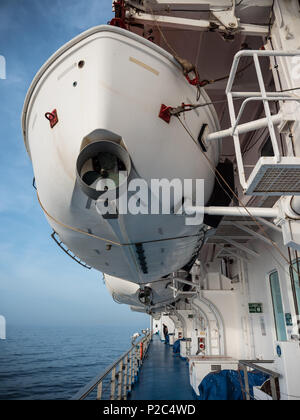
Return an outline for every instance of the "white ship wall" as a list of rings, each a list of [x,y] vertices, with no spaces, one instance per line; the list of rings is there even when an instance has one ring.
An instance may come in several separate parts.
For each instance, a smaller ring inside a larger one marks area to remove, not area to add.
[[[299,341],[292,340],[292,335],[298,336],[297,320],[293,300],[289,270],[289,266],[274,248],[264,244],[260,241],[254,241],[252,246],[261,255],[253,263],[248,265],[249,297],[249,302],[261,302],[263,305],[263,314],[251,314],[250,319],[253,330],[253,359],[257,358],[267,360],[275,360],[274,369],[278,371],[283,375],[279,379],[280,387],[283,399],[289,395],[300,396],[299,380],[300,374],[300,352]],[[284,314],[288,313],[292,314],[293,326],[286,326],[287,338],[287,342],[278,342],[276,334],[271,293],[269,281],[269,274],[276,270],[278,271],[282,300]],[[280,233],[272,233],[272,238],[279,246],[282,242],[282,237]],[[276,348],[279,343],[282,354],[280,358],[277,354]],[[288,258],[287,248],[280,246],[282,252]],[[261,318],[263,318],[265,325],[265,335],[261,327]]]
[[[200,292],[201,297],[210,302],[212,310],[198,298],[193,299],[193,303],[197,305],[199,309],[194,306],[186,304],[189,309],[182,309],[176,308],[176,313],[180,315],[182,328],[185,338],[191,338],[191,345],[186,348],[186,342],[181,344],[181,356],[189,359],[191,385],[198,394],[198,386],[204,376],[211,371],[211,365],[222,364],[222,368],[237,368],[239,360],[275,360],[272,364],[260,364],[262,366],[280,373],[279,381],[282,399],[293,399],[300,394],[299,384],[300,370],[300,351],[299,342],[292,337],[298,337],[297,317],[295,311],[288,265],[274,248],[259,240],[253,240],[248,245],[260,255],[256,258],[249,257],[248,263],[242,263],[236,259],[232,267],[232,278],[239,274],[239,282],[233,282],[216,272],[220,265],[220,260],[209,265],[208,270],[212,270],[203,281],[205,289]],[[282,297],[282,301],[284,313],[291,313],[293,326],[286,326],[287,342],[278,342],[276,334],[272,300],[269,279],[269,274],[275,270],[278,271]],[[282,236],[280,232],[268,231],[270,236],[279,246],[288,259],[287,249],[282,246]],[[205,337],[206,343],[205,354],[197,358],[196,354],[198,349],[198,337]],[[247,303],[262,303],[263,312],[250,314]],[[221,321],[221,328],[212,315],[213,311],[218,311]],[[279,344],[282,353],[279,358],[276,349]],[[201,331],[201,319],[205,329]],[[193,319],[188,318],[188,314],[193,314]],[[184,308],[184,304],[180,303],[179,307]],[[218,350],[223,345],[223,352]],[[220,337],[220,344],[216,338]],[[207,324],[207,319],[212,321]]]

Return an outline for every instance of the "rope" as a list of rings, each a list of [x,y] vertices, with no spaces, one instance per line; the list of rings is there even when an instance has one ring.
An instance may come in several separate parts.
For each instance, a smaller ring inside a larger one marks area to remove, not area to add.
[[[147,4],[147,6],[150,10],[150,11],[154,18],[154,23],[164,41],[167,46],[172,52],[174,59],[181,65],[183,72],[184,76],[186,77],[190,84],[194,85],[197,89],[196,100],[197,102],[200,98],[201,94],[201,84],[199,74],[197,68],[196,70],[196,66],[190,63],[186,60],[181,58],[179,54],[177,52],[168,41],[160,27],[160,26],[157,21],[156,16],[153,11],[151,7]],[[188,76],[188,75],[192,70],[195,74],[195,78],[194,81],[191,81]]]
[[[37,198],[40,205],[44,213],[52,220],[59,225],[65,228],[85,235],[90,237],[116,245],[120,246],[123,245],[119,243],[93,234],[82,230],[80,228],[76,228],[61,222],[51,215],[48,212],[44,207],[40,200],[40,198],[38,192],[37,193]],[[124,244],[127,245],[131,245],[129,244]]]
[[[233,195],[239,203],[245,210],[258,227],[262,234],[279,253],[284,260],[289,264],[289,260],[282,252],[278,246],[269,236],[265,231],[256,218],[251,213],[238,196],[235,192],[230,186],[220,172],[216,169],[211,161],[207,155],[200,149],[199,149],[202,154],[205,158],[211,171],[215,174],[216,173],[224,183],[228,189]],[[197,142],[189,130],[182,121],[178,115],[177,117],[180,123],[194,142],[197,144]],[[216,179],[220,186],[226,194],[227,196],[231,198],[228,193],[222,185],[217,176]],[[281,267],[282,265],[276,258],[272,253],[271,255]]]
[[[37,194],[37,198],[41,208],[46,215],[47,216],[57,224],[65,228],[90,237],[115,245],[120,246],[133,246],[139,244],[140,242],[126,243],[122,244],[122,243],[117,242],[101,237],[85,231],[79,228],[73,227],[62,222],[58,220],[47,211],[42,204],[39,197],[38,192]],[[201,232],[197,233],[199,234],[191,235],[185,235],[177,237],[166,238],[150,240],[141,242],[143,243],[143,244],[161,242],[190,238],[195,237],[200,237]]]
[[[172,53],[176,61],[182,66],[185,77],[187,71],[193,70],[195,74],[197,82],[195,85],[197,89],[197,101],[199,100],[201,93],[201,87],[208,85],[206,84],[211,84],[228,79],[230,75],[229,74],[215,79],[207,80],[200,80],[199,73],[195,65],[193,65],[186,60],[181,58],[180,56],[174,48],[168,41],[160,26],[157,21],[156,16],[152,8],[147,3],[147,6],[154,18],[154,23],[165,43]],[[241,73],[254,64],[252,60],[246,65],[238,71],[237,70],[237,75]],[[230,6],[227,10],[231,10]],[[232,2],[232,3],[234,7],[234,2]],[[238,6],[242,3],[240,2]],[[189,67],[192,66],[192,69]]]

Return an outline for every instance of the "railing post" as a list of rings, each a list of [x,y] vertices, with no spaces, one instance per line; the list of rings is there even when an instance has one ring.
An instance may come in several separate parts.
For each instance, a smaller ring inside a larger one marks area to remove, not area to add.
[[[150,337],[148,334],[145,338],[144,345],[143,358],[144,358],[147,352],[149,345],[150,342],[149,337]]]
[[[123,377],[123,361],[122,359],[119,365],[119,369],[118,382],[118,394],[117,399],[120,400],[122,399],[122,395]]]
[[[147,335],[144,342],[143,357],[143,358],[145,357],[147,350],[148,346],[148,342]]]
[[[247,366],[243,365],[242,368],[242,369],[244,373],[245,390],[246,396],[246,400],[250,400],[250,393],[248,377],[248,373]]]
[[[111,391],[110,400],[114,400],[115,394],[116,377],[116,368],[115,366],[112,370],[111,381]]]
[[[133,352],[133,363],[132,372],[133,376],[132,378],[132,382],[133,384],[135,380],[136,370],[136,347],[134,347]]]
[[[103,381],[99,382],[97,389],[97,398],[95,399],[100,400],[101,400],[102,394],[102,388],[103,382],[101,382]]]
[[[136,375],[138,374],[141,361],[140,363],[140,349],[138,345],[136,347],[136,353],[137,357],[136,355],[137,363],[137,371]]]
[[[251,400],[251,393],[250,395],[248,376],[247,367],[256,371],[259,371],[268,376],[270,381],[271,391],[272,400],[276,400],[280,399],[280,393],[278,379],[281,376],[278,372],[267,369],[264,367],[258,366],[257,363],[264,363],[262,364],[270,363],[274,363],[274,360],[257,360],[253,361],[249,360],[239,360],[239,370],[242,369],[244,373],[245,391],[247,400]],[[242,387],[242,382],[241,385]],[[277,388],[278,385],[278,390]]]
[[[278,400],[276,386],[275,378],[273,377],[271,377],[270,380],[271,392],[273,401],[274,400]]]
[[[127,354],[125,358],[124,371],[124,378],[123,395],[123,400],[127,400],[128,381],[128,356]]]
[[[93,391],[97,391],[96,399],[101,401],[103,393],[103,381],[105,380],[109,381],[109,375],[111,375],[110,382],[110,400],[121,399],[126,400],[128,394],[132,389],[134,381],[138,374],[139,369],[142,364],[144,356],[148,348],[151,339],[151,335],[146,335],[136,344],[132,344],[132,347],[100,375],[95,378],[75,394],[72,398],[72,400],[83,400]],[[142,354],[140,351],[140,343],[142,342],[144,346]]]
[[[133,354],[132,349],[129,354],[129,377],[128,386],[128,390],[130,393],[132,386],[132,369],[133,365],[132,360]]]
[[[136,375],[137,377],[138,367],[138,348],[139,347],[135,346],[134,351],[134,376],[133,380],[135,381]]]

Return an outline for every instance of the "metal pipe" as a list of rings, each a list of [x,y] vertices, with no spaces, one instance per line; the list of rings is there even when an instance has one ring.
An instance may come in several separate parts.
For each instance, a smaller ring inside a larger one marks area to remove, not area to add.
[[[267,116],[268,123],[268,127],[272,144],[275,157],[276,157],[276,161],[279,162],[280,160],[280,154],[276,137],[274,127],[274,125],[271,119],[272,117],[268,100],[266,96],[266,93],[264,81],[259,61],[257,53],[256,52],[253,56],[255,66],[259,85],[260,89],[262,93],[263,102],[266,118]]]
[[[233,138],[236,157],[237,164],[239,175],[241,185],[244,190],[247,186],[245,173],[243,163],[243,158],[240,143],[238,134],[233,134]],[[231,93],[228,93],[227,96],[229,112],[230,116],[231,126],[233,127],[236,121],[234,104],[233,102],[233,98]]]
[[[196,287],[200,287],[199,286],[198,284],[191,281],[185,280],[177,277],[174,279],[178,282],[192,286]]]
[[[266,97],[269,98],[280,97],[281,100],[284,97],[286,97],[290,99],[298,99],[300,98],[295,95],[287,95],[287,93],[285,92],[266,92]],[[259,97],[259,95],[261,100],[261,92],[231,92],[233,98],[234,97],[238,98],[249,97]]]
[[[271,208],[249,207],[246,208],[242,207],[230,207],[214,206],[204,207],[197,206],[193,207],[188,207],[186,210],[188,214],[193,213],[197,213],[210,215],[221,216],[236,216],[240,217],[249,216],[257,217],[276,218],[279,214],[277,208]]]
[[[122,398],[123,379],[123,368],[124,364],[122,359],[119,365],[118,380],[117,388],[117,392],[118,400],[121,400]]]
[[[276,388],[276,384],[275,379],[276,378],[272,377],[270,379],[271,391],[273,401],[274,400],[278,400]]]
[[[132,349],[129,354],[129,374],[128,387],[128,391],[130,392],[132,388],[132,356],[133,358],[132,353]]]
[[[102,383],[102,381],[98,384],[97,391],[97,400],[101,400],[102,396],[103,381]]]
[[[236,126],[235,129],[232,127],[228,129],[208,134],[205,140],[209,141],[221,139],[221,138],[234,136],[236,134],[240,135],[248,132],[257,130],[259,129],[268,127],[269,123],[268,117],[263,118]],[[282,119],[282,115],[279,113],[271,116],[271,120],[272,124],[277,125],[281,123]]]
[[[242,368],[244,375],[245,390],[246,396],[246,400],[250,400],[251,399],[250,396],[250,392],[248,376],[247,366],[243,365]]]
[[[246,56],[254,56],[252,55],[256,54],[259,56],[299,56],[300,52],[296,50],[297,51],[293,51],[271,50],[273,51],[267,50],[240,50],[234,57],[234,58],[233,62],[226,89],[226,94],[228,94],[231,90],[236,73],[240,59],[241,57]]]
[[[206,140],[215,140],[226,137],[233,137],[235,151],[240,183],[243,189],[247,189],[247,183],[243,163],[243,159],[238,135],[262,128],[268,127],[269,129],[275,157],[277,162],[281,161],[274,129],[274,125],[280,124],[282,120],[280,114],[272,116],[271,115],[268,101],[272,98],[282,99],[289,96],[282,92],[266,92],[258,57],[263,56],[269,57],[272,56],[300,56],[299,50],[291,51],[242,50],[235,54],[232,65],[225,92],[227,96],[231,125],[230,129],[212,133],[207,136]],[[261,92],[232,92],[233,85],[237,72],[240,58],[244,56],[249,56],[253,58]],[[233,102],[233,97],[243,97],[248,95],[248,98],[243,105],[243,107],[250,101],[249,97],[258,97],[263,101],[266,117],[246,124],[237,125],[243,111],[243,108],[240,112],[237,120],[235,114],[235,110]]]
[[[257,370],[270,376],[271,377],[276,378],[280,377],[280,373],[275,371],[273,371],[258,365],[259,364],[270,364],[274,363],[274,360],[252,360],[254,361],[248,360],[239,360],[239,365],[246,366],[252,369]]]
[[[233,135],[235,132],[237,127],[245,108],[248,103],[254,101],[262,101],[260,100],[267,101],[274,101],[279,99],[279,96],[277,99],[274,95],[274,97],[264,97],[262,100],[262,96],[252,96],[254,97],[250,97],[244,100],[239,111],[236,121],[233,127]],[[284,96],[280,97],[280,100],[285,101],[300,101],[300,98],[295,98],[287,96]]]
[[[257,221],[276,231],[281,233],[282,235],[282,229],[276,225],[271,222],[268,221],[260,217],[257,217]]]
[[[111,389],[110,400],[114,400],[115,398],[116,379],[116,368],[115,366],[112,370],[111,379]]]
[[[122,399],[125,400],[127,399],[128,385],[128,356],[129,355],[125,356],[124,369],[124,382],[122,394]]]

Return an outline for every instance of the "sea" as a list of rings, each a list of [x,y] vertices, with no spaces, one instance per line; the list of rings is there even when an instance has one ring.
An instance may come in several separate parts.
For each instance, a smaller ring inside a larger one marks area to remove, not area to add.
[[[98,325],[97,326],[59,327],[26,326],[22,327],[7,327],[7,340],[0,340],[0,400],[68,400],[81,388],[102,372],[119,357],[131,347],[131,336],[136,332],[141,332],[139,328],[129,325],[116,326]],[[109,393],[110,383],[108,377],[103,388],[103,399],[109,399]],[[96,396],[96,391],[88,397],[93,400]]]

